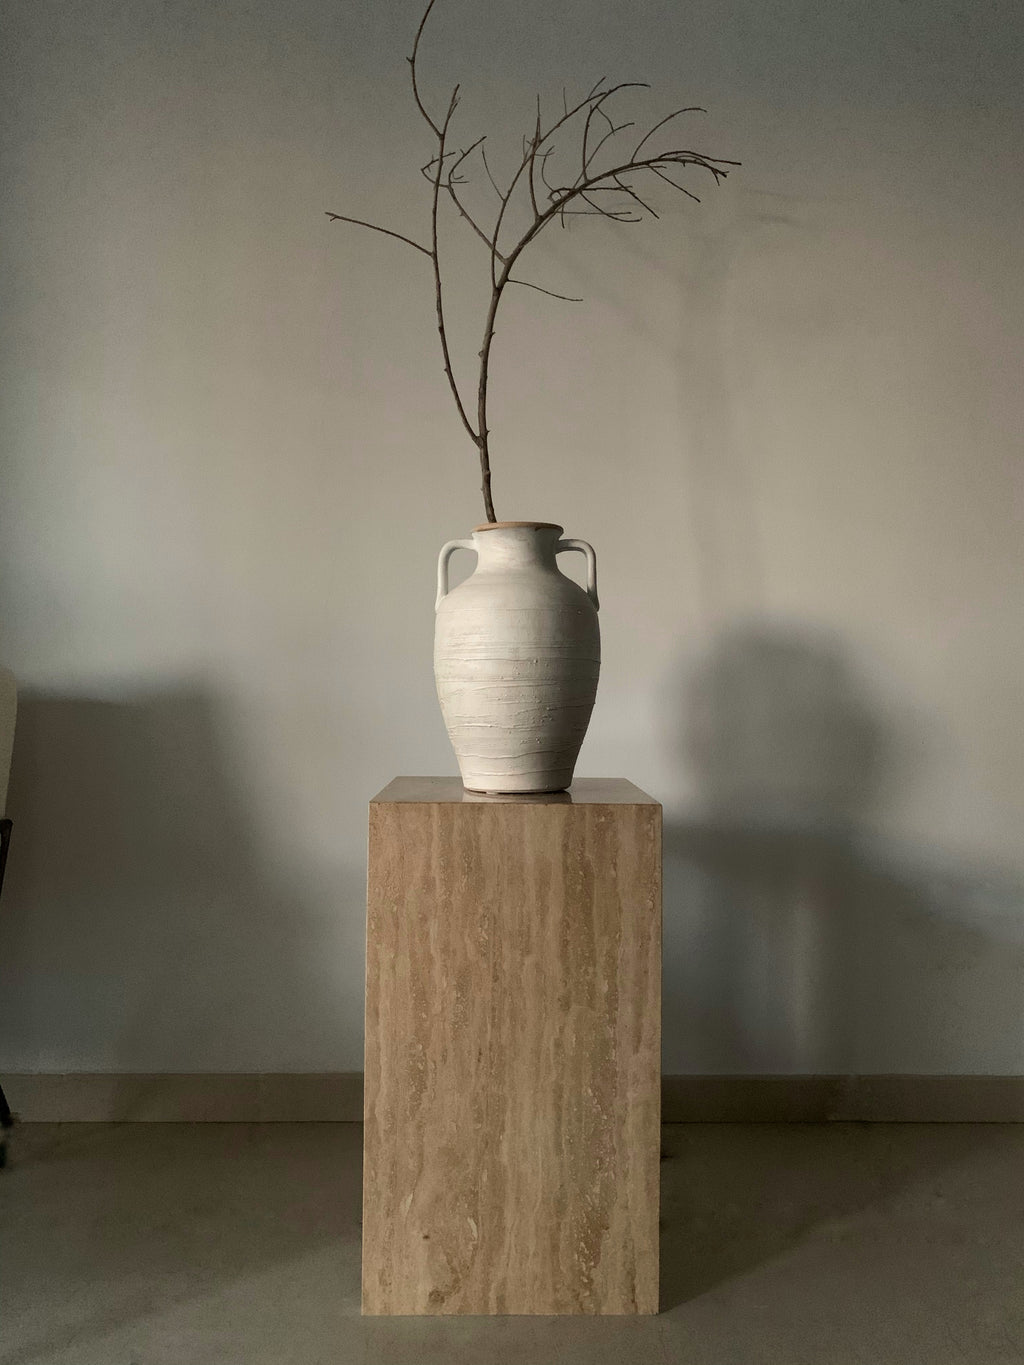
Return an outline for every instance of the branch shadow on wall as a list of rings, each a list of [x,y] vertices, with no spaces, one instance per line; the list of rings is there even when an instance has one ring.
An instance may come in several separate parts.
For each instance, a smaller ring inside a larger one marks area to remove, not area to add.
[[[362,944],[362,870],[301,865],[260,812],[240,762],[233,752],[227,715],[215,695],[199,686],[135,692],[118,700],[31,694],[21,697],[8,806],[16,827],[0,926],[3,944],[0,972],[9,1021],[15,1021],[14,1052],[33,1059],[32,1069],[75,1069],[117,1072],[309,1070],[309,1056],[332,1057],[345,1029],[361,1028],[362,1001],[340,1000],[334,967],[343,952],[359,952]]]
[[[883,836],[885,800],[913,780],[927,728],[872,693],[841,640],[823,631],[759,621],[735,626],[718,635],[682,689],[676,750],[697,783],[702,815],[665,827],[665,1040],[670,1072],[850,1074],[1015,1071],[1024,1009],[1024,890],[1016,874]],[[753,1207],[747,1229],[740,1209],[735,1239],[714,1239],[717,1254],[709,1257],[688,1231],[688,1198],[667,1172],[664,1294],[677,1303],[749,1263],[755,1243],[763,1260],[765,1232]],[[832,1187],[833,1204],[811,1220],[858,1208],[857,1182]],[[775,1252],[797,1237],[780,1223]]]

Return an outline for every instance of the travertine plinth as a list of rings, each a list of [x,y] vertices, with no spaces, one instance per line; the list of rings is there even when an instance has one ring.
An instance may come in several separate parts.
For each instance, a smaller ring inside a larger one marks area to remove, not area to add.
[[[578,781],[567,794],[489,797],[464,792],[458,779],[404,778],[392,782],[370,804],[363,1228],[363,1312],[378,1314],[652,1313],[657,1312],[661,929],[661,806],[627,781]]]

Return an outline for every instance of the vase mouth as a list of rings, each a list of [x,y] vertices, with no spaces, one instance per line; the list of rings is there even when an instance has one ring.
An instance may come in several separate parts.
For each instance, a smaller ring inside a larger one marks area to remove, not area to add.
[[[512,520],[483,523],[473,528],[473,534],[486,531],[517,528],[538,530],[542,529],[553,530],[560,532],[565,528],[557,524],[537,521],[530,521]]]

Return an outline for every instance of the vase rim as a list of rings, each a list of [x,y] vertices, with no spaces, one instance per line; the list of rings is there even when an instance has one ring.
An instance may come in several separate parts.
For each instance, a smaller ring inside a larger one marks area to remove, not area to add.
[[[487,522],[473,527],[473,533],[499,529],[523,528],[538,529],[551,529],[561,532],[564,528],[558,524],[536,521],[527,521],[514,520],[510,521]]]

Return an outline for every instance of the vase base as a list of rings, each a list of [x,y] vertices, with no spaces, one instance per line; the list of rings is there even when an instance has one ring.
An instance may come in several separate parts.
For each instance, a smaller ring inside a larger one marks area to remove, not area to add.
[[[476,795],[497,796],[531,796],[563,792],[567,790],[566,786],[508,790],[464,786],[464,790]]]

